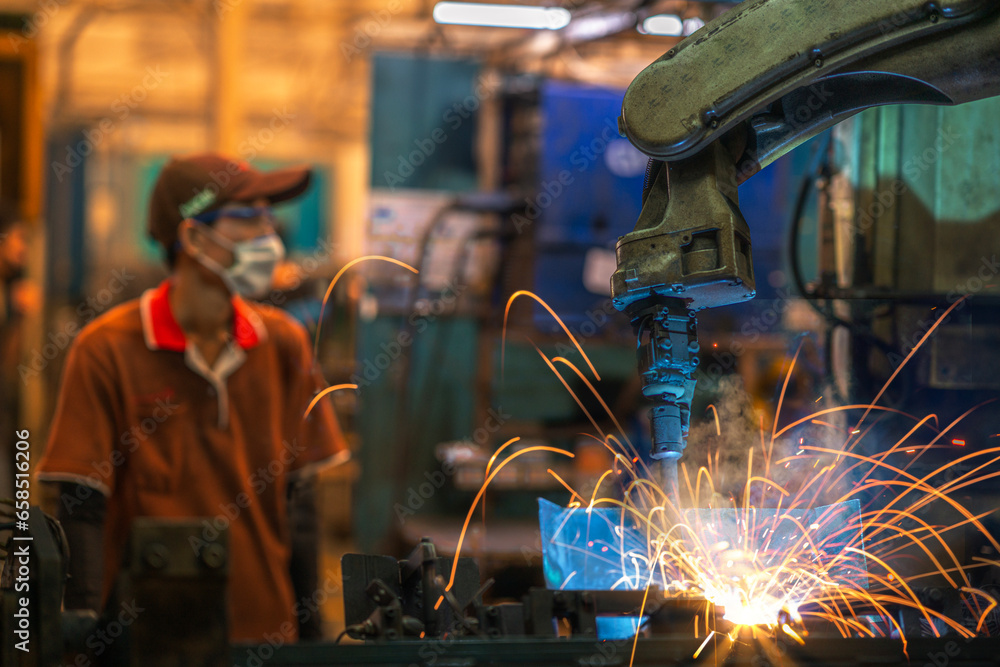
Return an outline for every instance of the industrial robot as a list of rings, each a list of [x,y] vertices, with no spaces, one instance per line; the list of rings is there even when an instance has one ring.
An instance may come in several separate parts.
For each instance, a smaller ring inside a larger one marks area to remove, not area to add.
[[[617,269],[610,280],[614,306],[630,318],[638,339],[638,368],[644,395],[657,402],[650,411],[652,458],[660,462],[666,491],[676,494],[677,462],[685,449],[698,360],[697,311],[751,300],[755,294],[750,231],[739,207],[737,187],[782,155],[831,126],[869,107],[907,103],[954,105],[1000,95],[1000,3],[995,0],[839,0],[747,0],[674,47],[642,71],[625,92],[618,131],[649,157],[641,214],[633,231],[617,240]]]

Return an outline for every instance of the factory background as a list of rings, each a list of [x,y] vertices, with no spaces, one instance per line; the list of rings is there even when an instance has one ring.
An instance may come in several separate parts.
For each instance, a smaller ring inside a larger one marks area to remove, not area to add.
[[[539,31],[437,24],[431,1],[199,0],[132,2],[113,0],[4,1],[0,3],[0,192],[28,224],[28,304],[18,318],[19,337],[4,369],[6,422],[29,429],[37,451],[45,441],[68,348],[80,327],[159,282],[166,274],[159,248],[145,234],[146,202],[158,172],[171,155],[216,149],[264,169],[311,163],[317,176],[307,196],[277,210],[290,260],[278,273],[270,301],[298,318],[317,340],[318,359],[328,384],[357,383],[358,389],[329,395],[354,455],[348,463],[322,471],[316,497],[322,533],[321,576],[337,577],[344,552],[406,554],[426,535],[449,554],[494,450],[506,440],[563,447],[577,454],[571,462],[541,454],[520,459],[494,481],[469,529],[464,549],[495,582],[495,598],[518,599],[530,585],[543,585],[537,497],[565,505],[571,498],[558,476],[585,497],[614,461],[599,441],[583,436],[599,403],[577,403],[537,352],[582,361],[555,319],[537,301],[521,296],[504,316],[509,296],[529,289],[562,318],[600,372],[602,397],[641,452],[649,448],[648,423],[636,373],[635,334],[610,301],[616,239],[632,230],[640,211],[647,158],[617,132],[622,96],[639,71],[735,3],[669,0],[641,4],[608,2],[563,3],[575,18],[565,29]],[[893,106],[869,110],[808,141],[740,187],[740,204],[752,232],[757,297],[749,303],[702,314],[699,389],[692,408],[692,440],[712,423],[710,404],[724,414],[731,440],[770,430],[790,357],[800,349],[799,368],[784,397],[784,421],[808,414],[819,400],[867,403],[921,338],[942,308],[971,293],[971,305],[937,330],[888,398],[891,405],[920,415],[938,409],[944,423],[999,390],[996,317],[1000,147],[997,99],[958,107]],[[985,447],[995,418],[980,414],[924,462],[931,469],[961,448]],[[342,599],[335,593],[324,604],[326,638],[344,630]],[[418,267],[418,276],[379,258],[347,270],[322,305],[330,281],[348,262],[375,254]],[[635,27],[654,14],[670,17],[664,35]]]

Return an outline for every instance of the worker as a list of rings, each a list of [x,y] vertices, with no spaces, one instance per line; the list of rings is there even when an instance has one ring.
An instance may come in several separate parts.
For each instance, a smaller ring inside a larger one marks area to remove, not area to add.
[[[267,294],[275,264],[284,257],[284,247],[274,232],[271,205],[301,195],[312,178],[308,167],[263,172],[214,153],[172,158],[160,172],[149,202],[148,232],[165,250],[171,275],[160,285],[102,315],[82,330],[69,352],[48,445],[39,467],[38,480],[60,483],[59,514],[72,552],[64,606],[100,610],[109,597],[132,521],[138,517],[204,517],[205,530],[191,544],[212,536],[219,525],[229,525],[229,607],[230,641],[262,641],[278,632],[285,642],[298,638],[298,600],[315,594],[315,539],[293,540],[292,526],[303,523],[297,515],[296,483],[347,450],[331,407],[322,400],[304,417],[310,402],[322,386],[305,329],[282,311],[249,301]],[[292,550],[301,541],[313,550],[301,560]],[[305,562],[312,572],[289,572],[292,561]],[[294,591],[293,579],[312,583],[312,589]]]

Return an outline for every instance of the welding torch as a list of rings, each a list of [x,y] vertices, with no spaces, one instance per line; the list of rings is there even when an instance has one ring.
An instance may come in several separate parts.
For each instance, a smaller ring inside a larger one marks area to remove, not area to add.
[[[720,178],[727,164],[732,165],[728,150],[721,146],[684,162],[651,164],[643,209],[635,231],[619,239],[617,250],[618,267],[612,278],[613,304],[629,316],[637,338],[637,362],[643,395],[655,402],[649,413],[651,437],[651,458],[658,461],[662,487],[675,507],[679,508],[677,462],[684,452],[689,430],[691,405],[696,384],[694,373],[699,364],[696,313],[700,309],[749,299],[755,295],[748,226],[738,210],[735,186],[729,187]]]

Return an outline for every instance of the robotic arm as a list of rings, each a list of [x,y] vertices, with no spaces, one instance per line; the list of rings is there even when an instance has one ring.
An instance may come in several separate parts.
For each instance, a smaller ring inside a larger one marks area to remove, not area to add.
[[[698,310],[749,300],[755,293],[749,228],[738,207],[737,186],[788,151],[836,123],[872,106],[906,103],[953,105],[1000,95],[1000,0],[747,0],[673,48],[639,74],[626,91],[618,130],[651,158],[641,213],[634,231],[617,240],[617,270],[610,280],[614,305],[630,317],[638,338],[638,365],[645,395],[659,402],[651,411],[652,457],[662,461],[665,489],[676,497],[676,462],[685,448],[699,352],[695,314]]]

